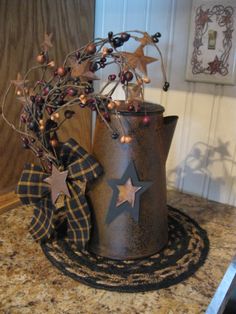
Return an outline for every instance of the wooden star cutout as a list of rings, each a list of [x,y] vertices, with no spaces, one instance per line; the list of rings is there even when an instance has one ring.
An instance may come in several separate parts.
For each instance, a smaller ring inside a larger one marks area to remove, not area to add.
[[[108,181],[108,185],[109,184],[113,191],[112,198],[108,210],[106,218],[106,223],[110,223],[121,214],[127,211],[137,223],[138,222],[139,216],[140,198],[143,193],[149,188],[152,183],[148,182],[140,181],[137,174],[133,161],[131,161],[125,171],[123,175],[120,179],[112,179]]]
[[[53,47],[52,40],[51,42],[53,34],[51,33],[48,35],[46,32],[44,35],[44,43],[43,41],[42,45],[45,51],[48,51],[48,49]]]
[[[81,81],[81,82],[95,80],[99,80],[99,79],[90,69],[91,62],[88,60],[85,61],[80,64],[73,60],[70,61],[71,71],[71,76],[74,78],[79,77]]]
[[[61,172],[53,165],[52,168],[52,175],[47,178],[43,180],[51,185],[51,196],[53,204],[55,204],[60,194],[63,193],[67,196],[70,197],[70,193],[67,186],[66,179],[68,174],[68,170]]]
[[[218,71],[220,74],[221,69],[222,61],[219,60],[217,55],[216,57],[215,55],[215,59],[211,62],[208,63],[209,66],[208,69],[210,72],[210,74],[216,74]]]
[[[136,68],[146,75],[147,75],[147,64],[157,61],[158,59],[144,55],[143,46],[141,45],[136,49],[134,53],[127,52],[123,52],[122,55],[123,56],[127,59],[128,63],[128,64],[131,68],[136,69]]]

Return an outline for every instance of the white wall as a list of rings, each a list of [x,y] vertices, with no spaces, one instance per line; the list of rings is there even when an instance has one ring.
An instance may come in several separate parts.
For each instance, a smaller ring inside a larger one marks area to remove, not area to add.
[[[174,187],[182,191],[200,195],[206,198],[229,204],[236,205],[236,103],[235,99],[236,93],[236,87],[210,84],[189,82],[185,81],[185,67],[186,63],[189,25],[191,4],[191,0],[96,0],[96,12],[95,37],[105,37],[109,31],[118,32],[124,30],[138,29],[147,31],[152,34],[159,30],[162,34],[160,45],[164,56],[171,88],[169,92],[165,93],[159,88],[161,80],[161,74],[149,72],[149,76],[153,79],[151,87],[146,90],[145,95],[146,100],[162,104],[166,110],[166,115],[179,115],[179,120],[167,164],[168,187]]]

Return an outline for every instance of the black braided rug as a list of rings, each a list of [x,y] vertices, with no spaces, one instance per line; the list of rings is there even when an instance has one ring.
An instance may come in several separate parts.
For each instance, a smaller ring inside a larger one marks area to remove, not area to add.
[[[180,211],[169,206],[169,241],[167,246],[160,252],[150,257],[136,260],[119,261],[97,256],[87,251],[78,251],[70,247],[67,242],[60,239],[49,242],[42,245],[43,252],[51,262],[55,266],[66,275],[80,282],[96,288],[122,292],[137,292],[155,290],[168,287],[178,283],[192,275],[204,262],[207,256],[209,248],[209,241],[206,233],[195,221],[185,214]]]

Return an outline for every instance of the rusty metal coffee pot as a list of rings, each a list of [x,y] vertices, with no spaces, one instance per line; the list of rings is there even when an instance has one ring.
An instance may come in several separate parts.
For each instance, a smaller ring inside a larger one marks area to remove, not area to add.
[[[93,225],[89,246],[89,250],[95,254],[110,258],[119,260],[140,258],[152,255],[159,251],[167,244],[168,238],[168,233],[166,195],[166,178],[165,165],[178,117],[174,116],[163,117],[164,108],[158,105],[146,103],[145,108],[139,112],[129,112],[120,110],[119,115],[126,132],[133,137],[133,141],[129,144],[121,144],[119,140],[115,140],[111,138],[111,133],[104,123],[97,119],[94,138],[93,150],[93,154],[101,164],[104,170],[104,174],[94,183],[88,195],[91,202]],[[109,180],[122,178],[131,161],[134,164],[139,181],[143,181],[151,183],[148,189],[140,196],[138,221],[135,221],[130,213],[125,211],[116,216],[109,224],[106,219],[113,195],[113,190],[109,184]],[[111,116],[112,123],[119,131],[120,127],[119,121],[113,113]],[[149,126],[143,126],[142,122],[145,115],[149,115],[150,121]]]

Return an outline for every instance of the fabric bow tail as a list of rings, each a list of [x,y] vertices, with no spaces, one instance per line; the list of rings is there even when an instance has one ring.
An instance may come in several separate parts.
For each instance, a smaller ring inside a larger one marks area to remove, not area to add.
[[[43,170],[40,166],[31,164],[26,164],[22,173],[18,184],[16,190],[16,192],[21,201],[25,205],[35,205],[33,216],[30,225],[29,231],[35,240],[46,240],[50,238],[54,232],[53,215],[56,209],[54,205],[51,200],[48,184],[43,181],[48,175]]]
[[[76,244],[83,248],[85,247],[90,237],[91,223],[91,214],[85,195],[86,184],[93,181],[95,179],[103,172],[102,168],[93,156],[89,154],[71,138],[63,147],[62,155],[62,159],[66,158],[65,163],[69,172],[68,177],[68,181],[72,183],[69,186],[71,198],[66,198],[67,226],[67,235],[68,241]]]
[[[62,217],[66,218],[67,228],[67,239],[70,243],[74,243],[79,247],[83,249],[89,240],[91,227],[91,213],[85,195],[86,184],[97,178],[102,172],[102,168],[92,155],[88,154],[75,140],[71,139],[64,144],[63,143],[59,156],[60,161],[63,166],[63,170],[68,170],[67,183],[71,197],[65,196],[64,206],[58,209],[53,203],[51,199],[51,195],[50,186],[44,181],[49,175],[39,166],[27,164],[24,169],[17,187],[17,193],[23,204],[35,206],[33,217],[30,226],[29,230],[35,240],[47,240],[55,233],[56,227],[56,221],[58,218],[58,211],[63,213]]]

